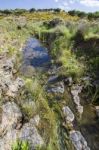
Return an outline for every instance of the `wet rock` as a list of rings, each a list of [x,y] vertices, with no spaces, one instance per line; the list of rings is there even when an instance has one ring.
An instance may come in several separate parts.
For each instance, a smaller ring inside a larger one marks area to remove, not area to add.
[[[52,83],[57,81],[58,79],[58,75],[53,75],[55,76],[51,76],[48,80],[48,83]]]
[[[4,106],[3,104],[2,113],[2,121],[0,129],[1,128],[0,134],[3,134],[1,133],[5,132],[11,128],[13,129],[20,128],[22,119],[22,114],[18,106],[13,102],[7,102]]]
[[[79,131],[72,130],[71,132],[70,130],[70,138],[76,149],[77,150],[90,150],[90,148],[88,146],[86,141],[82,135]]]
[[[59,93],[63,94],[65,90],[64,87],[64,83],[62,82],[61,82],[57,83],[57,84],[52,86],[52,87],[47,88],[47,92],[52,93]]]
[[[74,103],[76,104],[76,108],[78,112],[80,114],[80,118],[83,112],[83,107],[80,103],[80,99],[79,94],[80,94],[82,90],[82,86],[76,85],[77,86],[73,86],[71,90],[71,93],[73,97]]]
[[[75,117],[74,116],[73,112],[71,110],[68,106],[64,106],[66,107],[63,107],[63,113],[65,117],[66,122],[68,123],[72,123],[73,122]]]
[[[94,107],[96,108],[96,113],[99,118],[99,106]]]

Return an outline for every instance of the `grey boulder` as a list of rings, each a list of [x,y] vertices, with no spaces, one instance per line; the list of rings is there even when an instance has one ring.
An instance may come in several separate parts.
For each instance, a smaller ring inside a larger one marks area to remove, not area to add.
[[[4,106],[3,104],[2,111],[2,120],[0,132],[2,135],[2,132],[5,132],[12,128],[19,128],[21,125],[22,118],[22,114],[18,106],[13,102],[7,102]]]
[[[64,106],[66,107],[63,107],[63,113],[65,117],[66,122],[68,123],[72,123],[73,122],[75,118],[73,113],[69,107],[68,106]]]
[[[90,150],[90,148],[89,148],[85,139],[81,133],[81,132],[73,130],[71,131],[70,132],[70,138],[72,142],[76,149],[77,150]]]

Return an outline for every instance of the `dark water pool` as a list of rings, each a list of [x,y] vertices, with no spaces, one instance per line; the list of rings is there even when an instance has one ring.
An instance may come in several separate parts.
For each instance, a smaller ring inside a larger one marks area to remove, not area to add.
[[[47,48],[46,48],[43,46],[42,45],[39,40],[38,40],[34,38],[31,38],[26,42],[26,46],[24,48],[23,57],[24,61],[24,65],[31,66],[36,67],[34,68],[43,67],[48,67],[49,64],[51,59],[48,53]]]

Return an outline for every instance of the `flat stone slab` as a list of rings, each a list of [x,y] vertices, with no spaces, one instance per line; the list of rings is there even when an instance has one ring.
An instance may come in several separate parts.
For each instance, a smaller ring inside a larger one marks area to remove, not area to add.
[[[76,149],[77,150],[90,150],[90,149],[87,144],[87,142],[83,136],[80,131],[79,131],[74,130],[70,131],[70,138],[72,142]]]
[[[69,107],[68,106],[64,106],[66,107],[63,107],[63,113],[65,117],[67,123],[72,123],[74,121],[75,117],[73,113]]]

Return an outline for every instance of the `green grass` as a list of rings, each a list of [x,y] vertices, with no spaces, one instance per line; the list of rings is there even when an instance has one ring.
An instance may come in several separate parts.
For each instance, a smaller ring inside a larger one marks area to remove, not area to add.
[[[59,62],[63,63],[62,64],[62,70],[60,71],[62,71],[64,75],[75,77],[77,78],[78,76],[78,78],[82,76],[84,72],[84,68],[83,64],[82,64],[78,61],[76,57],[71,51],[72,50],[65,50],[67,49],[63,50],[61,55],[59,59]]]
[[[28,142],[26,141],[18,141],[20,140],[16,141],[17,142],[13,143],[12,148],[12,150],[30,150],[30,147]]]
[[[55,37],[57,38],[52,39],[53,40],[51,44],[50,42],[50,51],[51,55],[55,61],[57,63],[61,64],[61,74],[68,76],[77,77],[81,77],[83,74],[85,70],[84,70],[85,68],[81,61],[78,59],[77,58],[72,49],[73,49],[73,42],[72,37],[74,37],[74,33],[76,32],[71,32],[69,29],[64,26],[58,26],[55,28],[50,29],[46,32],[45,32],[43,36],[45,35],[45,38],[47,38],[46,36],[46,33],[54,34],[52,33],[56,34],[57,31],[60,34]],[[45,40],[47,41],[50,41],[51,40],[49,37]]]
[[[34,79],[27,78],[25,82],[26,84],[26,88],[27,88],[29,92],[31,92],[32,95],[37,107],[37,113],[40,115],[41,121],[39,128],[39,129],[41,133],[44,137],[43,137],[45,141],[46,145],[47,143],[48,150],[49,150],[49,147],[54,150],[54,149],[58,150],[58,141],[57,143],[58,139],[57,126],[57,120],[55,115],[53,109],[50,108],[48,102],[46,95],[42,86],[41,85],[40,80],[39,82],[38,78],[34,78]],[[30,111],[34,111],[30,109],[28,109],[29,113],[31,113]]]
[[[57,27],[53,28],[48,28],[42,23],[45,21],[49,21],[51,20],[50,15],[52,18],[52,14],[46,13],[48,14],[42,13],[43,14],[38,13],[40,20],[38,23],[37,19],[37,15],[38,14],[34,13],[32,14],[23,14],[26,18],[26,25],[18,29],[18,25],[20,25],[21,24],[17,22],[17,19],[11,16],[7,18],[0,19],[0,29],[1,37],[0,42],[1,44],[0,49],[0,53],[5,52],[7,52],[8,56],[12,58],[15,54],[16,56],[16,61],[15,68],[19,69],[21,64],[21,60],[22,58],[20,57],[22,54],[21,50],[27,39],[31,36],[36,36],[42,41],[46,42],[45,44],[49,47],[49,52],[54,60],[55,65],[58,64],[60,65],[60,69],[58,73],[58,75],[72,76],[74,80],[75,79],[77,79],[76,81],[82,77],[86,72],[89,68],[88,69],[87,61],[81,60],[81,58],[86,56],[82,53],[81,57],[79,56],[74,52],[76,49],[74,46],[75,39],[77,34],[78,28],[77,24],[81,24],[79,22],[77,23],[75,22],[72,26],[72,22],[67,28],[64,24],[62,25],[58,25]],[[43,78],[38,76],[40,75],[38,74],[32,78],[27,78],[23,77],[23,78],[25,82],[25,89],[31,96],[37,107],[37,109],[35,110],[31,110],[33,109],[29,106],[22,108],[23,113],[27,115],[29,119],[33,117],[35,114],[39,114],[39,115],[41,119],[38,129],[45,142],[45,147],[41,148],[37,148],[37,149],[44,150],[60,150],[59,140],[60,140],[58,129],[60,120],[59,115],[61,116],[61,111],[59,106],[58,103],[56,105],[52,104],[50,107],[50,103],[54,103],[54,98],[48,96],[44,90],[43,84],[44,84]],[[83,38],[86,39],[90,39],[90,37],[98,36],[99,29],[98,25],[93,27],[92,23],[90,21],[89,26],[87,31],[83,28],[81,28]],[[93,59],[90,60],[88,64],[90,64],[93,72],[99,68],[99,57],[94,55],[95,48],[94,46],[93,53]],[[29,150],[29,146],[27,142],[17,142],[12,145],[13,149],[11,150]],[[69,22],[70,16],[67,16],[61,13],[63,20],[65,17],[68,22]],[[96,100],[97,96],[97,92],[95,92],[95,96],[92,98]],[[55,111],[59,109],[58,113]],[[80,39],[79,35],[77,39]],[[76,16],[74,20],[77,19]],[[89,86],[89,84],[85,86]]]

